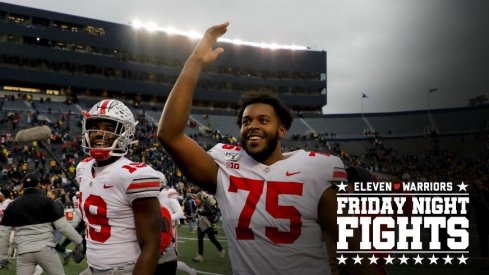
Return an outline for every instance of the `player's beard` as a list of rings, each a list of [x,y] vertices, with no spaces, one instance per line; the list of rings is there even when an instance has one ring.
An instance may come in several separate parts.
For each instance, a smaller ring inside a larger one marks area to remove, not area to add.
[[[248,148],[248,143],[246,138],[243,143],[242,141],[242,146],[247,153],[254,159],[259,162],[263,162],[273,153],[276,148],[278,144],[278,131],[277,131],[274,136],[268,139],[268,142],[263,149],[257,152],[251,152]]]

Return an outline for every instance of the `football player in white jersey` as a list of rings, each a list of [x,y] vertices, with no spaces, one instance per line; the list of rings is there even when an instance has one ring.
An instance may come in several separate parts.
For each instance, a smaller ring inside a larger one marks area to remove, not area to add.
[[[238,117],[242,147],[224,144],[218,144],[207,153],[192,139],[183,132],[191,109],[193,93],[202,67],[214,61],[225,50],[220,47],[213,49],[219,37],[227,31],[228,22],[208,29],[191,54],[177,80],[165,104],[158,128],[158,137],[165,150],[171,155],[178,166],[190,180],[215,194],[221,208],[224,227],[228,240],[228,249],[234,274],[331,274],[323,233],[337,240],[336,205],[336,191],[332,187],[332,182],[346,180],[346,173],[342,161],[337,157],[300,150],[288,153],[282,153],[281,143],[292,122],[291,114],[284,104],[274,96],[268,93],[255,94],[243,99]],[[376,271],[363,264],[356,273]]]
[[[76,170],[76,178],[80,186],[80,202],[79,206],[83,219],[86,223],[87,261],[89,266],[82,274],[121,274],[154,274],[159,255],[159,247],[161,228],[161,213],[158,198],[160,186],[160,176],[154,169],[143,163],[136,163],[124,157],[133,141],[136,123],[131,110],[118,100],[106,99],[94,105],[89,112],[84,112],[82,135],[82,146],[85,152],[90,156],[79,163]]]
[[[168,261],[176,261],[176,268],[174,271],[177,269],[184,272],[188,274],[195,275],[196,271],[185,263],[181,261],[177,261],[177,227],[179,219],[184,218],[182,207],[178,201],[178,192],[173,188],[167,185],[166,179],[162,173],[161,176],[166,180],[162,183],[165,187],[160,191],[159,198],[160,204],[164,207],[168,209],[170,214],[173,228],[173,241],[166,249],[164,254],[160,256],[159,263],[157,270],[157,274],[160,266],[167,265]],[[164,272],[160,272],[160,274],[169,274],[170,272],[166,268],[168,267],[161,267]]]

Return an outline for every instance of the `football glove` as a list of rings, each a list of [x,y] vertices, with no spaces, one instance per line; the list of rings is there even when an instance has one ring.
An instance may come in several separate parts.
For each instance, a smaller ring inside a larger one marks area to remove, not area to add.
[[[84,251],[84,247],[83,243],[79,243],[81,244],[76,245],[72,252],[71,251],[71,256],[76,263],[80,263],[84,258],[85,256]]]

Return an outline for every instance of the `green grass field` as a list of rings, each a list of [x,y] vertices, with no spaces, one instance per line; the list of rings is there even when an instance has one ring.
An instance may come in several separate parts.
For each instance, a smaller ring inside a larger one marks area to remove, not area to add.
[[[197,233],[188,233],[188,229],[187,225],[182,225],[178,230],[179,242],[178,244],[179,260],[184,262],[196,269],[198,273],[207,274],[232,274],[230,262],[226,252],[226,257],[220,258],[217,250],[213,244],[206,238],[204,242],[204,262],[198,263],[192,261],[192,259],[197,253]],[[65,266],[65,273],[68,275],[73,275],[78,274],[87,267],[86,258],[79,265],[71,261]],[[8,270],[0,270],[1,275],[16,275],[15,260],[9,266]],[[227,242],[221,227],[218,226],[219,233],[216,237],[227,251]],[[177,274],[187,274],[182,272],[177,272]],[[67,248],[72,249],[73,244]]]
[[[423,265],[414,265],[413,260],[408,260],[408,265],[404,264],[400,265],[398,262],[393,265],[387,265],[388,275],[420,275],[424,274],[435,275],[448,275],[452,274],[471,275],[485,275],[489,274],[489,258],[483,258],[477,257],[478,253],[478,245],[475,230],[475,226],[471,225],[470,236],[469,259],[466,265],[459,265],[458,261],[454,260],[452,265],[444,265],[442,260],[438,260],[439,265],[429,265],[427,260],[423,260]],[[204,242],[204,262],[198,263],[193,262],[192,259],[197,253],[197,238],[196,233],[188,233],[188,227],[185,225],[178,228],[179,236],[178,250],[179,252],[179,260],[184,262],[196,269],[198,274],[232,274],[230,262],[228,256],[220,258],[217,250],[211,242],[206,238]],[[87,267],[86,260],[81,263],[76,265],[72,260],[65,268],[66,275],[73,275],[78,274]],[[227,251],[227,241],[222,229],[218,225],[219,234],[216,236],[223,246]],[[10,264],[9,269],[0,271],[1,275],[15,275],[15,261]],[[179,275],[186,274],[178,271]]]

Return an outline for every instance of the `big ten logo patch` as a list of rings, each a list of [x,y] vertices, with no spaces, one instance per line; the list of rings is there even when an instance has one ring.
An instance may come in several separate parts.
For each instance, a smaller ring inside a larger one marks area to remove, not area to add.
[[[233,162],[226,162],[226,167],[229,168],[239,170],[240,168],[240,167],[239,163]]]

